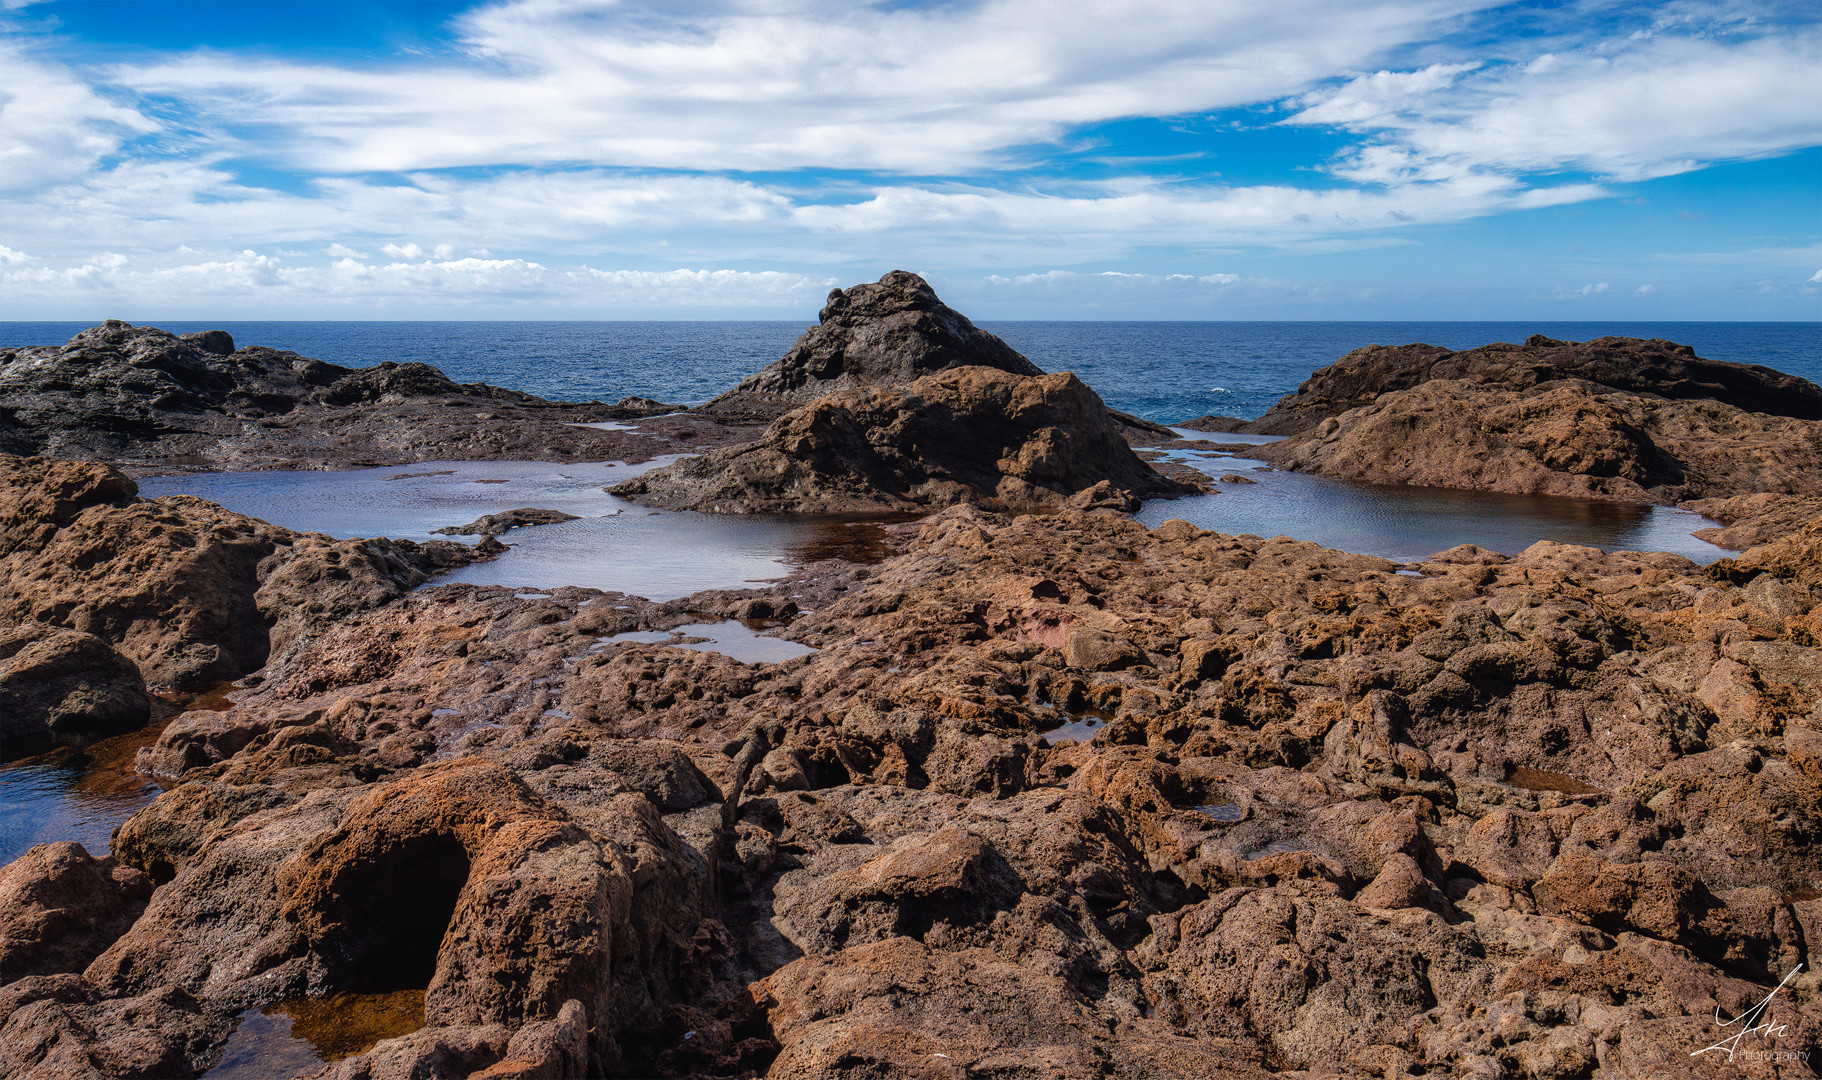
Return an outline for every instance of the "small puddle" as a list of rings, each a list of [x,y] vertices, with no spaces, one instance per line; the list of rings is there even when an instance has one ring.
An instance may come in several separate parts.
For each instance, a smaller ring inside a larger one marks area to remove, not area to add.
[[[1245,809],[1237,804],[1228,803],[1197,805],[1196,810],[1217,822],[1230,823],[1238,822],[1244,819],[1246,815]]]
[[[1520,766],[1513,768],[1506,781],[1510,786],[1533,791],[1550,791],[1573,795],[1599,794],[1601,790],[1577,779],[1560,773]]]
[[[7,739],[6,749],[36,750],[0,764],[0,866],[9,863],[37,844],[64,841],[78,842],[95,858],[109,854],[112,830],[152,801],[163,790],[155,781],[134,771],[136,751],[155,742],[171,718],[185,710],[222,711],[232,706],[226,695],[235,687],[224,682],[183,703],[153,698],[154,720],[142,728],[114,735],[84,747],[46,745],[45,740]]]
[[[1293,840],[1278,840],[1270,843],[1261,848],[1248,853],[1244,856],[1246,860],[1250,861],[1277,855],[1308,850],[1307,846]]]
[[[319,998],[298,999],[242,1013],[218,1063],[202,1075],[208,1080],[266,1080],[270,1077],[317,1073],[325,1064],[366,1052],[382,1040],[408,1034],[423,1027],[425,991],[420,989],[378,994],[345,993]]]
[[[1053,744],[1064,742],[1090,742],[1108,723],[1112,717],[1094,710],[1080,715],[1070,714],[1068,722],[1039,732]]]
[[[601,639],[603,644],[626,643],[664,644],[679,648],[720,653],[742,663],[776,663],[817,652],[815,648],[777,637],[763,636],[761,631],[771,627],[766,622],[757,620],[750,624],[735,620],[685,624],[671,630],[625,632]]]

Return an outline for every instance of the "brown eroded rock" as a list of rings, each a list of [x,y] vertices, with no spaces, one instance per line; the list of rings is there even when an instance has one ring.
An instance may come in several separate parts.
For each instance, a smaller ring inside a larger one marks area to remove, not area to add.
[[[272,526],[189,496],[138,500],[133,482],[103,466],[0,456],[0,617],[97,637],[133,663],[148,683],[191,688],[236,677],[256,668],[304,628],[397,598],[430,574],[488,554],[450,542],[371,540],[340,541]],[[125,700],[107,688],[131,677],[110,667],[105,656],[67,637],[75,651],[72,672],[105,674],[84,684],[109,702]],[[43,669],[39,681],[63,675],[55,664]]]
[[[131,925],[143,909],[153,886],[146,875],[111,858],[93,859],[80,844],[61,842],[36,846],[0,871],[0,985],[29,976],[78,973]]]
[[[1187,493],[1191,488],[1160,476],[1129,450],[1117,422],[1093,392],[1070,374],[1026,376],[979,366],[940,371],[907,384],[834,392],[777,419],[757,443],[675,463],[610,489],[647,505],[728,513],[897,511],[922,510],[964,502],[1019,509],[1061,506],[1073,496],[1128,505],[1145,496]]]
[[[1577,343],[1534,335],[1521,346],[1502,342],[1458,352],[1422,343],[1396,347],[1373,345],[1352,351],[1333,364],[1315,372],[1295,393],[1282,398],[1266,415],[1241,427],[1209,426],[1203,430],[1241,430],[1266,434],[1297,435],[1332,417],[1372,404],[1380,395],[1409,389],[1433,380],[1457,380],[1483,388],[1522,393],[1556,382],[1585,382],[1620,391],[1675,400],[1711,399],[1745,411],[1822,421],[1822,390],[1804,380],[1765,367],[1702,359],[1690,347],[1662,340],[1607,337]]]
[[[96,636],[69,630],[29,624],[0,632],[0,736],[43,733],[80,738],[106,731],[143,725],[149,717],[150,699],[137,666]]]
[[[1277,467],[1369,482],[1662,503],[1765,491],[1814,497],[1822,493],[1822,421],[1748,411],[1704,397],[1670,401],[1649,394],[1626,392],[1579,380],[1553,380],[1519,391],[1457,379],[1436,379],[1388,393],[1258,452]]]

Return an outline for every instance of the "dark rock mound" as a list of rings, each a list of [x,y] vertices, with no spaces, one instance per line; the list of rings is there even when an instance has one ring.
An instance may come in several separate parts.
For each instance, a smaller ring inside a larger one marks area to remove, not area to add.
[[[966,503],[1011,508],[1057,507],[1076,497],[1098,504],[1110,498],[1119,506],[1145,496],[1183,494],[1193,489],[1160,476],[1131,452],[1118,424],[1093,391],[1070,374],[1026,376],[990,368],[968,367],[942,371],[899,387],[847,390],[824,397],[776,420],[757,443],[682,461],[609,489],[647,505],[728,513],[903,511]]]
[[[639,396],[629,396],[623,398],[607,411],[608,418],[618,420],[639,419],[668,414],[684,410],[684,406],[663,403],[650,398]]]
[[[1182,422],[1175,426],[1190,430],[1221,433],[1232,433],[1244,431],[1251,421],[1242,418],[1220,415],[1207,415]]]
[[[819,316],[819,324],[802,335],[783,358],[704,406],[699,411],[731,415],[750,415],[768,419],[836,390],[907,383],[937,371],[964,366],[986,367],[1026,376],[1043,374],[1039,368],[996,336],[976,328],[967,318],[943,303],[924,279],[907,271],[892,271],[875,283],[832,291]]]
[[[230,335],[218,330],[185,336],[113,320],[78,333],[62,347],[0,348],[0,452],[164,466],[298,468],[410,462],[438,458],[489,459],[513,457],[599,461],[611,434],[569,425],[602,419],[610,411],[601,406],[566,405],[482,384],[457,384],[428,364],[384,362],[372,368],[354,369],[260,346],[237,349]]]
[[[1351,409],[1370,405],[1381,394],[1412,388],[1433,380],[1460,380],[1482,387],[1521,391],[1561,380],[1581,380],[1622,391],[1677,400],[1710,399],[1750,412],[1812,420],[1822,419],[1822,389],[1802,379],[1761,366],[1709,360],[1697,356],[1691,347],[1664,340],[1606,337],[1576,343],[1534,335],[1522,345],[1495,343],[1460,352],[1425,344],[1364,347],[1315,372],[1295,393],[1284,397],[1265,415],[1237,430],[1267,434],[1294,435]]]
[[[472,535],[495,536],[515,528],[557,523],[565,521],[577,520],[577,516],[554,510],[531,508],[522,508],[483,516],[464,526],[450,526],[432,530],[433,533],[445,535]]]

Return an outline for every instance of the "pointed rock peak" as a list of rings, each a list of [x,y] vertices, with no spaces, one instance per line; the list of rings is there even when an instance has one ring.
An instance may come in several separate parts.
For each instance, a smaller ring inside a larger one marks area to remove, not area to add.
[[[923,277],[897,269],[875,282],[832,291],[815,327],[803,334],[784,357],[705,406],[704,411],[769,419],[830,392],[851,388],[901,385],[941,370],[970,366],[988,367],[1023,376],[1042,375],[1041,369],[997,337],[974,326],[966,317],[943,303]]]

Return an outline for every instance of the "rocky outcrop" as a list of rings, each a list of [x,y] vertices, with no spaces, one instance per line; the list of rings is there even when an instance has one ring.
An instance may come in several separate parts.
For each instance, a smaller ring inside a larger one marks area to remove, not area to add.
[[[0,452],[106,462],[139,470],[281,468],[333,468],[456,459],[594,460],[669,451],[672,441],[636,432],[598,430],[578,423],[658,415],[671,407],[630,398],[616,406],[563,404],[482,384],[456,384],[428,364],[383,362],[373,368],[353,369],[261,346],[239,347],[221,330],[179,337],[162,330],[112,320],[77,334],[65,346],[0,348]]]
[[[227,713],[181,716],[148,754],[176,785],[118,831],[116,857],[158,885],[144,913],[79,974],[32,975],[0,990],[0,1048],[205,1064],[235,1012],[302,994],[381,986],[395,972],[428,989],[424,1029],[330,1066],[333,1075],[538,1075],[537,1069],[648,1076],[885,1074],[959,1065],[1003,1075],[1493,1075],[1640,1080],[1725,1038],[1713,1010],[1736,1016],[1818,957],[1822,836],[1822,519],[1707,569],[1676,557],[1540,543],[1515,558],[1464,546],[1406,566],[1282,538],[1235,537],[1095,513],[1001,516],[963,505],[886,531],[899,554],[878,565],[824,564],[768,588],[655,603],[593,591],[434,586],[298,637]],[[760,610],[798,614],[783,633],[820,651],[779,664],[752,664],[619,635]],[[1777,992],[1777,1018],[1793,1040],[1822,1034],[1816,982],[1800,975]]]
[[[957,367],[985,367],[1030,377],[1043,372],[996,336],[976,328],[967,318],[943,303],[923,278],[905,271],[892,271],[876,282],[831,291],[816,326],[802,335],[783,358],[700,408],[707,413],[754,416],[767,421],[833,391],[902,385],[936,372]]]
[[[60,730],[145,719],[144,683],[191,690],[246,674],[305,629],[396,598],[437,571],[488,556],[489,552],[451,542],[340,540],[282,529],[188,496],[137,499],[135,483],[107,466],[0,456],[0,619],[24,627],[11,633],[0,692],[20,710],[8,714],[7,730],[17,735],[19,725]]]
[[[131,927],[143,911],[153,888],[150,879],[138,870],[117,864],[112,858],[94,859],[77,843],[61,842],[36,846],[0,871],[0,985],[24,978],[79,972]]]
[[[902,386],[833,393],[776,420],[756,443],[678,462],[609,489],[647,505],[723,513],[917,511],[968,501],[992,507],[1029,509],[1060,506],[1073,499],[1126,508],[1145,496],[1185,493],[1193,489],[1160,476],[1132,453],[1098,396],[1071,374],[1024,376],[989,368],[966,367],[943,371]]]
[[[1705,397],[1677,400],[1612,389],[1586,381],[1557,379],[1516,391],[1465,380],[1433,379],[1415,387],[1387,393],[1288,439],[1260,448],[1258,455],[1276,466],[1358,481],[1663,503],[1764,492],[1822,497],[1822,420],[1752,412]]]
[[[1713,400],[1747,412],[1822,421],[1822,387],[1763,366],[1702,359],[1688,346],[1658,339],[1607,337],[1577,343],[1534,335],[1522,345],[1497,343],[1459,352],[1420,343],[1396,347],[1374,345],[1357,349],[1319,371],[1260,418],[1239,427],[1217,426],[1202,428],[1294,436],[1353,409],[1370,405],[1382,394],[1414,388],[1432,380],[1454,380],[1478,387],[1520,393],[1561,381],[1587,382],[1614,390],[1675,400]],[[1233,418],[1208,417],[1203,421],[1216,422]]]

